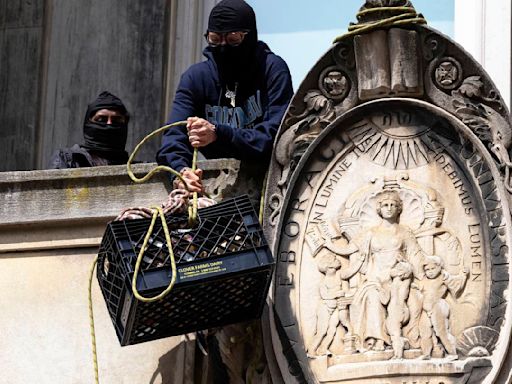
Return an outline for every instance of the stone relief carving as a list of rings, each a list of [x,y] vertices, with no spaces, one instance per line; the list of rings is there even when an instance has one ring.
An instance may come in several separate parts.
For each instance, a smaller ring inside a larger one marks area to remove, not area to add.
[[[305,95],[304,100],[306,106],[305,111],[301,114],[296,116],[292,115],[287,121],[295,121],[279,140],[275,154],[277,162],[283,167],[283,172],[280,180],[277,185],[281,187],[287,183],[289,174],[294,168],[296,164],[311,142],[317,137],[324,127],[328,125],[336,116],[336,112],[334,108],[332,100],[323,95],[321,91],[315,89],[310,91]]]
[[[461,83],[463,78],[462,67],[458,61],[450,57],[442,58],[439,63],[435,70],[434,75],[436,85],[442,89],[451,90],[457,88]]]
[[[377,375],[393,370],[397,376],[404,361],[420,370],[428,371],[423,364],[438,364],[447,383],[460,383],[452,377],[454,369],[461,369],[469,375],[472,358],[478,358],[477,366],[485,372],[491,361],[480,359],[493,353],[503,319],[503,311],[494,309],[504,301],[502,289],[505,285],[492,283],[490,271],[495,269],[486,253],[501,255],[509,248],[501,230],[504,218],[499,215],[500,203],[494,203],[496,187],[489,183],[491,171],[475,148],[445,121],[421,108],[406,108],[402,101],[397,99],[365,105],[358,115],[329,126],[315,149],[309,148],[288,192],[290,201],[281,210],[279,247],[276,251],[281,261],[277,267],[276,309],[291,299],[293,310],[284,315],[278,312],[286,330],[296,327],[303,341],[294,349],[302,364],[308,364],[317,382],[364,382],[364,375],[357,372],[354,365],[365,364],[371,371],[373,362],[380,364]],[[488,228],[482,226],[488,214],[494,224]],[[487,285],[492,284],[492,301],[488,303]],[[487,334],[494,342],[486,343]]]
[[[298,115],[292,115],[287,119],[287,123],[291,125],[281,136],[278,141],[274,153],[275,158],[277,162],[282,168],[281,176],[277,183],[280,191],[271,196],[269,204],[272,210],[270,218],[270,222],[274,224],[282,204],[283,197],[291,174],[295,168],[298,162],[311,143],[329,123],[335,119],[336,113],[334,106],[333,101],[323,94],[337,93],[337,97],[344,98],[349,88],[348,81],[344,75],[332,68],[328,68],[324,71],[325,75],[319,79],[321,84],[330,83],[329,88],[324,88],[324,92],[314,89],[308,92],[303,99],[306,106],[304,112]]]
[[[320,76],[319,81],[319,88],[325,96],[334,100],[341,101],[347,96],[350,87],[350,83],[348,77],[340,70],[336,67],[331,67],[325,69]]]
[[[498,332],[491,328],[483,326],[477,326],[465,330],[457,341],[458,350],[462,356],[475,357],[490,356],[495,349],[499,336]]]
[[[483,83],[479,76],[470,76],[464,80],[462,84],[457,91],[452,93],[453,99],[453,104],[456,113],[467,126],[472,129],[477,136],[485,143],[496,157],[499,167],[503,170],[505,175],[504,180],[508,192],[512,193],[512,186],[511,173],[512,163],[510,160],[509,152],[512,142],[512,133],[509,127],[503,124],[501,116],[498,112],[504,109],[499,96],[495,91],[491,91],[488,96],[484,96],[483,89]]]
[[[350,336],[352,329],[349,318],[348,307],[345,297],[348,291],[343,289],[343,278],[340,274],[341,262],[333,253],[325,253],[318,257],[318,261],[317,266],[320,272],[325,275],[319,286],[321,302],[318,307],[317,312],[316,333],[307,350],[310,356],[326,355],[331,353],[328,348],[333,343],[337,328],[340,322]]]
[[[370,100],[382,97],[401,96],[421,96],[423,92],[423,81],[419,71],[421,66],[419,57],[415,54],[418,50],[419,42],[417,31],[393,28],[389,30],[379,30],[366,34],[356,36],[354,40],[355,57],[357,66],[358,94],[360,100]],[[368,60],[369,56],[373,59]]]
[[[510,314],[508,294],[509,285],[510,199],[512,192],[511,160],[512,132],[506,107],[484,71],[461,48],[429,27],[408,25],[374,30],[341,38],[318,63],[300,88],[278,137],[267,210],[269,239],[276,241],[275,250],[279,256],[274,294],[280,337],[289,340],[290,357],[280,366],[304,374],[306,382],[359,383],[479,383],[487,376],[497,377],[495,362],[508,356],[501,339],[509,338]],[[409,0],[368,0],[358,14],[358,24],[369,24],[400,13],[392,7],[413,7]]]
[[[451,333],[449,325],[450,304],[444,299],[449,291],[456,298],[463,289],[468,275],[468,269],[461,265],[459,275],[451,274],[443,268],[445,263],[460,265],[460,242],[448,229],[432,230],[442,224],[442,207],[437,198],[438,194],[431,189],[416,190],[403,188],[394,180],[385,180],[384,186],[380,191],[361,195],[361,191],[355,192],[356,200],[349,199],[337,220],[339,226],[338,233],[326,221],[314,226],[307,233],[306,239],[317,262],[317,267],[325,276],[319,287],[321,302],[318,308],[316,333],[308,348],[309,357],[330,354],[329,347],[335,341],[336,329],[341,322],[343,343],[349,343],[342,354],[357,354],[373,352],[371,359],[384,360],[391,358],[402,359],[406,350],[421,346],[421,353],[417,350],[410,357],[428,359],[433,355],[451,360],[457,358],[455,337]],[[434,255],[433,236],[449,234],[451,247],[457,249],[455,261],[453,255]],[[400,223],[400,217],[404,209],[404,199],[410,223],[414,223],[413,228]],[[419,239],[430,238],[425,251],[420,245]],[[405,186],[410,187],[418,184],[405,182]],[[356,348],[352,350],[352,337]],[[432,216],[432,206],[436,215]]]
[[[290,106],[282,126],[283,132],[277,139],[276,148],[274,152],[275,160],[282,168],[278,182],[278,191],[267,201],[270,209],[270,224],[274,226],[287,188],[287,184],[299,160],[309,146],[327,125],[343,112],[356,105],[358,101],[354,75],[355,61],[353,43],[339,43],[331,49],[332,58],[325,63],[317,78],[309,84],[303,84],[305,95]]]
[[[479,138],[489,149],[494,156],[504,176],[505,185],[508,192],[512,192],[510,151],[512,143],[512,132],[504,117],[505,107],[498,93],[495,89],[486,90],[485,83],[480,75],[463,76],[462,64],[455,57],[445,56],[447,50],[446,43],[435,35],[428,35],[425,39],[424,47],[426,60],[432,60],[429,66],[429,72],[435,87],[444,92],[436,93],[430,91],[430,95],[435,103],[442,105],[450,110],[464,122]],[[449,95],[443,93],[451,91]]]
[[[421,313],[419,332],[421,341],[422,359],[430,359],[432,356],[432,351],[441,344],[446,352],[446,358],[453,360],[458,358],[456,350],[456,340],[451,331],[449,323],[450,311],[450,307],[445,298],[448,290],[455,298],[464,287],[469,272],[468,269],[464,268],[461,275],[454,276],[448,273],[444,268],[444,260],[439,256],[433,255],[425,257],[422,263],[425,275],[425,278],[419,282],[419,289],[423,298],[422,315]]]

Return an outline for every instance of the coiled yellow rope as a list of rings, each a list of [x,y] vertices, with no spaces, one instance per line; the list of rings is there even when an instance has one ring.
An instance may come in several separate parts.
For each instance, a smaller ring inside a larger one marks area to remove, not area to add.
[[[159,134],[164,131],[176,126],[182,125],[186,125],[187,121],[180,121],[167,125],[163,126],[152,132],[141,140],[136,146],[129,158],[126,165],[127,167],[127,172],[130,178],[136,183],[143,183],[150,179],[155,174],[162,171],[169,172],[179,178],[183,183],[186,189],[188,190],[187,184],[180,173],[168,166],[158,165],[141,178],[137,178],[132,171],[131,166],[132,161],[142,145],[152,137]],[[189,225],[194,226],[197,218],[197,192],[193,192],[193,202],[192,207],[189,207]],[[197,156],[198,152],[197,148],[194,147],[192,163],[192,169],[194,172],[197,168]]]
[[[132,281],[132,290],[135,297],[140,301],[148,303],[157,301],[163,299],[172,289],[175,283],[177,273],[175,260],[169,231],[162,208],[157,206],[153,206],[154,211],[150,225],[144,239],[142,247],[137,258]],[[163,229],[165,236],[169,254],[172,272],[171,280],[167,288],[162,292],[156,296],[148,298],[141,296],[137,290],[136,283],[138,274],[140,269],[140,265],[143,258],[143,255],[148,243],[156,221],[157,215],[159,215],[161,220]]]
[[[162,208],[158,206],[152,206],[153,212],[152,219],[136,261],[132,283],[132,290],[135,298],[143,302],[153,302],[163,299],[172,289],[176,280],[177,270],[169,231]],[[167,288],[158,295],[150,298],[144,297],[137,290],[136,283],[142,259],[153,230],[158,215],[160,217],[169,253],[172,273],[171,280]],[[131,164],[136,154],[144,143],[154,136],[166,130],[179,125],[185,125],[187,121],[182,121],[166,125],[154,131],[145,137],[135,148],[128,160],[127,165],[127,172],[130,178],[136,183],[142,183],[148,180],[155,174],[161,171],[170,172],[181,180],[188,191],[188,186],[180,173],[169,167],[160,165],[154,168],[141,178],[137,178],[134,174],[131,168]],[[99,378],[96,343],[94,319],[92,300],[92,283],[95,267],[98,260],[98,256],[96,256],[91,267],[89,279],[88,293],[90,328],[95,379],[95,383],[99,384]],[[197,193],[193,192],[193,205],[188,209],[190,226],[195,225],[197,218]],[[192,169],[194,172],[197,168],[197,158],[198,150],[194,147],[192,163]]]
[[[347,37],[370,32],[379,28],[410,24],[425,24],[427,23],[423,16],[417,13],[413,7],[379,7],[377,8],[371,8],[360,11],[357,15],[358,18],[372,13],[385,12],[403,12],[401,14],[373,22],[350,25],[348,29],[348,32],[343,35],[336,38],[333,42],[334,45]]]

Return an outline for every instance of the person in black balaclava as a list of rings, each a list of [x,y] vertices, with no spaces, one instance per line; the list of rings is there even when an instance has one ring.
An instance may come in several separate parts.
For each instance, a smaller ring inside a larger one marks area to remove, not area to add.
[[[104,91],[89,105],[85,116],[83,129],[84,139],[84,143],[80,145],[76,144],[70,148],[61,149],[55,152],[51,158],[49,168],[55,169],[88,167],[95,166],[125,164],[129,158],[125,148],[127,137],[127,130],[129,119],[129,114],[123,102],[117,97],[109,92]]]
[[[293,93],[290,72],[284,60],[274,54],[264,42],[258,40],[256,19],[253,9],[243,0],[222,0],[211,11],[205,36],[208,45],[203,52],[207,60],[193,65],[183,74],[174,99],[168,123],[186,120],[187,126],[174,127],[166,131],[157,155],[157,163],[171,167],[182,174],[191,191],[202,192],[201,169],[194,171],[190,170],[194,146],[207,158],[235,158],[242,161],[237,180],[243,180],[243,188],[236,186],[241,191],[250,195],[255,206],[259,205],[258,195],[262,189],[264,176],[268,166],[276,133]],[[208,356],[212,376],[201,381],[217,384],[249,382],[260,383],[269,382],[258,321],[224,327],[208,333],[205,342],[208,347]],[[175,187],[183,188],[182,183],[175,180]]]
[[[274,140],[283,115],[293,94],[291,78],[287,65],[280,57],[274,54],[264,42],[258,41],[256,18],[253,10],[244,0],[222,0],[211,11],[205,36],[208,45],[203,52],[207,60],[191,66],[182,76],[178,87],[167,123],[186,120],[188,125],[167,130],[156,158],[159,164],[168,165],[182,174],[191,191],[202,191],[201,170],[191,171],[193,147],[197,147],[206,158],[234,158],[242,160],[242,168],[248,170],[245,179],[255,179],[254,190],[259,193],[272,150]]]
[[[242,1],[236,0],[225,0],[212,9],[209,19],[208,30],[206,34],[207,41],[212,49],[214,59],[217,65],[220,79],[233,90],[237,82],[241,85],[250,88],[254,74],[256,63],[257,29],[255,16],[252,8]],[[226,44],[222,44],[224,38]]]

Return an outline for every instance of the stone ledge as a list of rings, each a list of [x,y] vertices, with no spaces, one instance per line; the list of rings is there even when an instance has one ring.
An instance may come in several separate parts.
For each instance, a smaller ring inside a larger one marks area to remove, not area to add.
[[[127,175],[126,167],[122,165],[89,168],[58,170],[26,171],[0,173],[0,253],[42,249],[71,248],[98,245],[105,228],[105,224],[119,214],[124,208],[157,205],[163,202],[171,188],[169,178],[163,173],[158,173],[150,180],[143,184],[134,184]],[[204,171],[205,186],[217,198],[222,198],[225,192],[229,194],[229,188],[236,180],[240,161],[231,159],[218,159],[199,162],[198,166]],[[147,173],[157,165],[153,163],[133,165],[133,172],[140,177]]]

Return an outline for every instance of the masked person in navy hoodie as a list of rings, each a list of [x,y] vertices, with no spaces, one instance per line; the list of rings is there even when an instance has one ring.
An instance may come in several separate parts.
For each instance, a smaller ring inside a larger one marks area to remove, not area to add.
[[[181,173],[188,185],[190,190],[200,192],[203,188],[201,180],[202,171],[198,169],[194,173],[190,168],[192,159],[193,147],[197,147],[206,158],[235,158],[241,160],[241,177],[246,181],[250,179],[255,180],[254,186],[259,194],[270,158],[275,137],[283,115],[293,94],[290,72],[284,60],[274,54],[264,42],[258,41],[255,15],[253,9],[242,0],[223,0],[214,7],[209,16],[208,29],[205,35],[208,45],[203,52],[207,60],[191,66],[182,76],[174,100],[168,123],[187,120],[187,126],[173,127],[165,133],[157,158],[158,163],[170,166]]]

